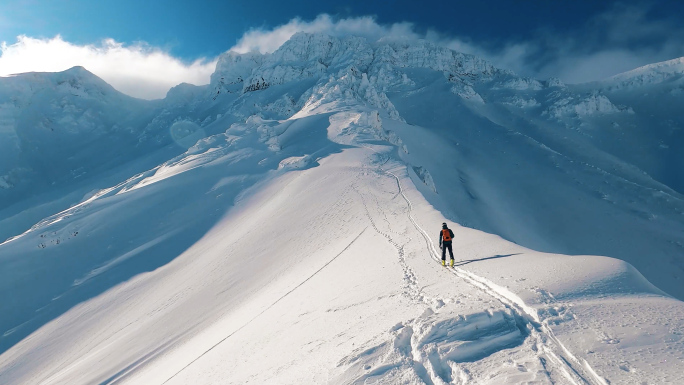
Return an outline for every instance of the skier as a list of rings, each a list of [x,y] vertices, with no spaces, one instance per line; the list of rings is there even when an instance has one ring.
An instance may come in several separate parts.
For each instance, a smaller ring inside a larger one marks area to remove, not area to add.
[[[454,236],[452,230],[448,228],[446,223],[442,223],[442,230],[440,231],[439,240],[440,247],[442,250],[442,265],[445,266],[446,259],[446,250],[448,248],[451,259],[450,266],[454,267],[454,257],[452,247],[452,240]]]

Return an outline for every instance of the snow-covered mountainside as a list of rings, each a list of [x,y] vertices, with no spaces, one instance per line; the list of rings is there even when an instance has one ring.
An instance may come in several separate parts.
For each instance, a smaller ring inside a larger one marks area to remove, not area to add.
[[[103,178],[119,165],[139,158],[158,146],[145,143],[142,132],[152,118],[153,103],[131,98],[120,93],[81,66],[61,73],[28,73],[0,79],[0,237],[4,239],[21,232],[43,217],[66,208],[94,188],[102,188],[126,175],[116,175],[112,179]],[[155,164],[147,163],[141,171]]]
[[[162,101],[146,102],[124,97],[81,67],[58,74],[28,74],[0,79],[0,182],[8,199],[0,207],[1,234],[9,237],[0,250],[0,383],[70,384],[351,383],[460,384],[545,384],[684,383],[684,200],[683,119],[676,110],[684,99],[681,60],[648,66],[598,83],[577,85],[523,78],[480,59],[423,42],[379,41],[299,33],[270,55],[223,53],[208,86],[178,85]],[[445,220],[453,228],[456,267],[440,267],[437,232]]]
[[[9,191],[26,191],[31,182],[44,182],[40,187],[68,179],[72,175],[95,171],[94,166],[103,163],[112,156],[111,149],[127,139],[134,144],[137,139],[135,131],[138,127],[132,116],[140,115],[148,103],[125,96],[82,67],[76,67],[61,73],[28,73],[0,79],[0,132],[2,136],[0,156],[0,186],[5,194]]]

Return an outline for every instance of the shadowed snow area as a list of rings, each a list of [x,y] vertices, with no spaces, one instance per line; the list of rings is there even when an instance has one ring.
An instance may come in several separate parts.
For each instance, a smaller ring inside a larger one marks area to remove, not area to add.
[[[571,86],[519,77],[477,58],[424,43],[370,43],[363,39],[298,34],[271,55],[224,53],[208,86],[178,85],[163,101],[147,102],[125,99],[80,68],[57,74],[27,74],[0,81],[0,136],[13,138],[0,170],[2,235],[9,237],[0,248],[0,384],[234,384],[255,383],[406,384],[631,384],[684,382],[684,284],[684,210],[681,159],[673,155],[682,150],[682,119],[673,108],[682,102],[680,61],[661,63],[594,84]],[[455,267],[441,267],[437,233],[445,220],[454,232]],[[54,145],[74,138],[81,140],[66,148]],[[129,129],[121,131],[115,119],[127,119]]]

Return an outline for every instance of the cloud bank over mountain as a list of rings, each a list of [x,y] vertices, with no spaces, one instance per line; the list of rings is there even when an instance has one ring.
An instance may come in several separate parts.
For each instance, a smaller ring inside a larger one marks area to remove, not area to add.
[[[351,18],[336,19],[327,14],[321,14],[311,21],[307,21],[295,18],[284,24],[271,29],[252,29],[245,33],[230,50],[240,53],[255,51],[262,53],[267,53],[275,51],[293,35],[298,32],[315,33],[324,33],[328,35],[337,37],[352,36],[359,36],[364,37],[371,41],[376,41],[380,39],[402,39],[417,40],[425,37],[415,31],[414,25],[408,22],[385,25],[380,24],[372,16],[366,16]]]

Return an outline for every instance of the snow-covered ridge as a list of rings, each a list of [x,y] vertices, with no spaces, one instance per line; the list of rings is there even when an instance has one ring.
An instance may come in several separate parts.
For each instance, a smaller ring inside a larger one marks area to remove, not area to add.
[[[585,96],[574,96],[576,95],[567,96],[556,101],[542,113],[558,119],[567,116],[572,116],[583,117],[598,114],[610,114],[624,112],[633,114],[634,112],[630,107],[622,106],[617,106],[612,103],[606,95],[596,92]]]
[[[399,68],[425,68],[443,72],[449,75],[467,78],[480,77],[488,78],[497,74],[507,74],[511,72],[498,69],[488,62],[475,56],[458,52],[447,48],[441,47],[427,41],[417,41],[419,42],[403,43],[393,42],[376,49],[374,64],[380,66],[387,63]]]
[[[286,83],[295,80],[334,74],[345,69],[368,73],[370,77],[383,80],[383,72],[390,71],[395,68],[424,68],[444,72],[446,77],[470,79],[477,77],[488,77],[509,72],[495,68],[491,63],[472,55],[457,52],[426,41],[410,42],[368,42],[365,38],[355,37],[338,38],[322,34],[297,33],[272,54],[247,53],[243,54],[228,52],[219,57],[216,71],[212,76],[212,83],[220,92],[222,86],[243,83],[242,92],[248,92],[266,88],[273,85]]]
[[[675,81],[681,78],[684,73],[684,57],[679,58],[657,63],[646,65],[624,73],[613,76],[601,82],[608,85],[612,89],[628,88],[637,87],[662,83],[666,81]]]

